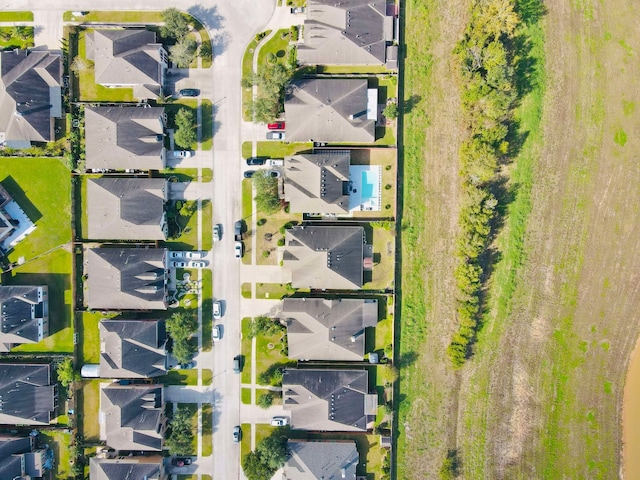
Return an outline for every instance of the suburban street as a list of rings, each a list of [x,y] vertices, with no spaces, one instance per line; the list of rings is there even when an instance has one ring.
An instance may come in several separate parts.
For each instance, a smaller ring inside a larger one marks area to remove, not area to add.
[[[241,86],[241,60],[247,43],[269,23],[284,24],[289,20],[287,7],[277,8],[275,0],[204,0],[196,3],[183,2],[178,7],[198,18],[209,30],[213,45],[213,68],[206,70],[196,70],[194,77],[181,80],[181,86],[192,86],[202,90],[202,96],[209,96],[213,106],[213,151],[197,151],[197,167],[213,169],[213,181],[192,187],[185,194],[186,198],[210,198],[213,204],[213,224],[222,224],[222,240],[214,244],[213,252],[207,255],[213,274],[213,299],[223,301],[223,339],[215,344],[212,353],[202,353],[197,357],[198,369],[209,368],[213,371],[212,387],[168,387],[166,401],[197,403],[211,403],[213,407],[213,456],[199,458],[183,473],[210,474],[215,479],[230,479],[243,478],[240,462],[240,446],[232,442],[232,428],[241,423],[240,376],[232,372],[233,357],[240,354],[240,321],[242,316],[270,310],[275,301],[241,301],[240,289],[241,277],[264,278],[273,272],[267,271],[258,273],[256,267],[242,265],[233,255],[233,225],[241,216],[241,183],[244,162],[241,157],[242,131],[246,132],[251,141],[264,130],[242,121]],[[38,48],[60,49],[63,32],[63,11],[112,10],[160,10],[177,5],[171,0],[142,1],[138,0],[16,0],[2,9],[33,11],[34,15],[35,43]],[[268,421],[269,413],[256,411],[256,407],[243,406],[242,413],[246,422]],[[244,432],[246,442],[251,440],[250,432]],[[244,219],[250,226],[252,218]],[[247,269],[241,275],[241,268]]]

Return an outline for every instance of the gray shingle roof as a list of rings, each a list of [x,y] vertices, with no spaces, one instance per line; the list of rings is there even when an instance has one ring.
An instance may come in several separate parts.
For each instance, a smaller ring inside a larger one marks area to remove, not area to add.
[[[329,370],[307,369],[286,369],[283,375],[283,394],[284,408],[291,411],[291,427],[295,429],[302,429],[316,431],[366,431],[370,423],[375,416],[375,411],[371,412],[367,411],[368,404],[375,395],[368,394],[368,372],[364,370]]]
[[[283,302],[282,315],[287,324],[288,354],[289,358],[303,360],[356,361],[361,361],[365,352],[365,328],[376,324],[378,319],[377,300],[366,299],[285,298]]]
[[[60,54],[47,51],[35,51],[15,50],[0,52],[0,133],[3,133],[8,146],[13,146],[17,148],[27,147],[31,141],[44,142],[54,140],[53,123],[55,117],[62,117],[61,79],[62,75],[62,62]]]
[[[385,63],[385,28],[386,2],[381,0],[374,1],[368,0],[307,0],[307,17],[304,23],[304,42],[298,46],[298,60],[304,64],[346,65],[381,65]]]
[[[0,424],[17,425],[48,425],[55,415],[57,407],[56,392],[56,384],[51,383],[51,366],[47,364],[1,364],[0,369]]]
[[[146,108],[130,106],[119,107],[85,107],[86,169],[108,169],[119,170],[130,169],[147,170],[154,169],[159,170],[164,168],[164,157],[165,153],[163,140],[164,122],[164,107],[158,107]]]
[[[297,226],[287,230],[285,236],[284,265],[292,270],[292,286],[296,288],[329,289],[358,289],[362,287],[363,281],[364,229],[360,226]]]
[[[144,457],[129,457],[114,459],[104,459],[92,457],[90,460],[90,476],[91,480],[160,480],[166,478],[164,470],[162,457],[153,456],[149,457]]]
[[[33,445],[33,437],[0,436],[0,478],[7,479],[19,478],[23,474],[21,454],[31,452]]]
[[[284,182],[285,200],[290,202],[290,211],[304,213],[340,214],[349,212],[349,193],[348,188],[350,160],[350,151],[323,151],[319,153],[304,153],[285,158]]]
[[[164,240],[166,227],[164,206],[167,188],[166,179],[138,178],[92,178],[87,180],[87,204],[88,238],[102,240],[108,239],[125,240]]]
[[[287,124],[287,141],[305,141],[338,142],[371,143],[375,142],[375,120],[367,119],[368,92],[368,84],[366,79],[305,79],[292,81],[285,94],[285,113]]]
[[[100,339],[100,377],[105,378],[146,378],[164,375],[167,371],[165,346],[167,337],[164,320],[118,320],[104,319],[99,323]]]
[[[93,248],[86,251],[88,282],[87,304],[89,308],[111,310],[163,310],[167,308],[164,301],[166,292],[165,250],[153,248]]]
[[[283,468],[282,480],[356,480],[356,468],[359,462],[359,455],[354,441],[314,441],[288,440],[287,445],[290,455]]]
[[[120,450],[160,451],[162,449],[165,419],[164,412],[163,387],[155,385],[110,385],[102,389],[100,410],[104,417],[106,441],[110,447]]]
[[[48,286],[0,286],[0,351],[9,351],[14,344],[29,343],[36,343],[49,334],[48,310]]]

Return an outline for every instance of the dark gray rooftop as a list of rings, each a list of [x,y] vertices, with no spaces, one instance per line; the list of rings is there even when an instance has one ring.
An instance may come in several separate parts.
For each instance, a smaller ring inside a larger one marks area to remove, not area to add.
[[[318,479],[329,480],[339,480],[343,479],[356,480],[356,468],[359,462],[359,455],[354,441],[314,441],[288,440],[287,445],[290,455],[283,468],[282,480],[314,480]]]
[[[0,52],[0,113],[0,131],[4,133],[8,145],[18,147],[26,141],[27,146],[30,141],[44,142],[54,140],[53,118],[62,116],[61,101],[62,58],[58,52],[14,50]]]
[[[370,414],[367,410],[368,396],[368,372],[364,370],[336,370],[300,369],[286,369],[283,376],[283,390],[284,408],[291,411],[291,426],[295,429],[303,429],[315,431],[366,431],[371,420]]]
[[[92,457],[90,460],[90,476],[91,480],[159,480],[164,478],[164,470],[161,457],[129,457],[114,459],[104,459]]]
[[[0,351],[8,351],[13,344],[28,343],[34,343],[40,341],[40,331],[42,330],[44,336],[48,335],[48,286],[0,286]]]
[[[375,120],[367,118],[368,94],[368,83],[366,79],[302,79],[292,81],[285,94],[285,114],[287,121],[287,141],[305,141],[373,143],[375,139]]]
[[[19,478],[22,474],[21,454],[31,452],[33,437],[0,436],[0,479],[8,479]]]
[[[101,350],[100,359],[100,376],[104,378],[146,378],[164,375],[167,370],[165,345],[167,341],[167,335],[164,320],[119,320],[103,319],[99,324]]]
[[[0,424],[19,425],[48,425],[53,417],[57,408],[56,385],[51,383],[51,366],[47,364],[0,364]]]
[[[364,229],[360,226],[326,226],[312,225],[310,226],[296,226],[286,231],[285,240],[284,265],[292,269],[292,286],[296,288],[335,289],[358,289],[362,287],[363,281]]]
[[[385,26],[386,2],[381,0],[340,0],[307,0],[307,17],[304,23],[304,42],[298,46],[298,59],[304,64],[347,65],[381,65],[385,63],[385,49],[386,43]]]

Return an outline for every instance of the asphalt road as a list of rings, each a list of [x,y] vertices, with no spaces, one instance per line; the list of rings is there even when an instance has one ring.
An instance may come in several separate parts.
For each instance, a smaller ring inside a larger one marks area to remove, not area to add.
[[[241,61],[246,45],[269,21],[275,9],[276,0],[203,0],[197,3],[161,0],[14,0],[3,5],[2,9],[16,11],[24,10],[33,11],[36,23],[36,43],[52,49],[60,48],[59,38],[62,34],[62,15],[64,11],[97,10],[159,10],[175,6],[196,16],[208,27],[213,42],[214,64],[210,78],[198,79],[203,82],[210,81],[213,89],[206,85],[202,87],[203,92],[213,91],[211,100],[214,105],[214,145],[211,153],[203,152],[198,155],[211,155],[209,161],[214,173],[210,196],[213,202],[214,222],[223,225],[223,239],[214,246],[211,267],[213,271],[213,297],[224,302],[223,339],[214,346],[212,359],[213,383],[209,401],[214,405],[212,465],[198,465],[198,473],[212,473],[214,479],[243,479],[240,467],[240,446],[232,443],[232,428],[240,422],[240,376],[232,372],[232,358],[240,353],[240,261],[233,256],[233,224],[241,216],[241,173],[242,167],[241,150]]]

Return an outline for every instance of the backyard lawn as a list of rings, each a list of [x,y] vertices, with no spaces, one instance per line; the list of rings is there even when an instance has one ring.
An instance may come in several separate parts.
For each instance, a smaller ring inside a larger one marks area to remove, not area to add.
[[[365,283],[362,289],[380,290],[394,287],[395,259],[395,224],[391,221],[385,226],[365,227],[367,242],[371,242],[373,236],[373,271],[367,278],[367,272],[365,272]]]
[[[70,450],[71,434],[63,431],[48,430],[47,432],[41,431],[37,441],[40,443],[46,443],[54,452],[56,463],[55,469],[53,471],[53,478],[61,479],[65,479],[69,476],[70,458]]]
[[[393,148],[373,148],[369,149],[355,149],[351,150],[351,165],[380,165],[382,173],[381,182],[382,195],[380,203],[381,209],[379,212],[354,212],[354,218],[369,218],[373,217],[382,218],[395,218],[396,212],[397,157],[397,150]]]
[[[71,241],[71,189],[70,172],[58,158],[3,158],[0,164],[0,182],[37,228],[16,246],[9,254],[9,259],[15,263],[20,256],[29,260],[58,246],[66,244]]]
[[[78,424],[79,431],[83,437],[87,442],[94,442],[99,440],[100,430],[98,419],[98,415],[100,404],[100,380],[86,380],[82,382],[82,387],[78,399],[80,403],[79,407]]]
[[[100,342],[98,325],[100,320],[107,317],[112,317],[116,314],[104,315],[98,312],[82,312],[80,325],[81,331],[78,332],[81,338],[82,352],[80,359],[80,364],[91,363],[97,364],[100,363]]]
[[[47,285],[49,289],[49,322],[50,335],[38,343],[20,345],[11,350],[15,352],[73,352],[72,302],[71,281],[72,258],[70,253],[62,247],[14,269],[10,273],[3,276],[3,285]]]

